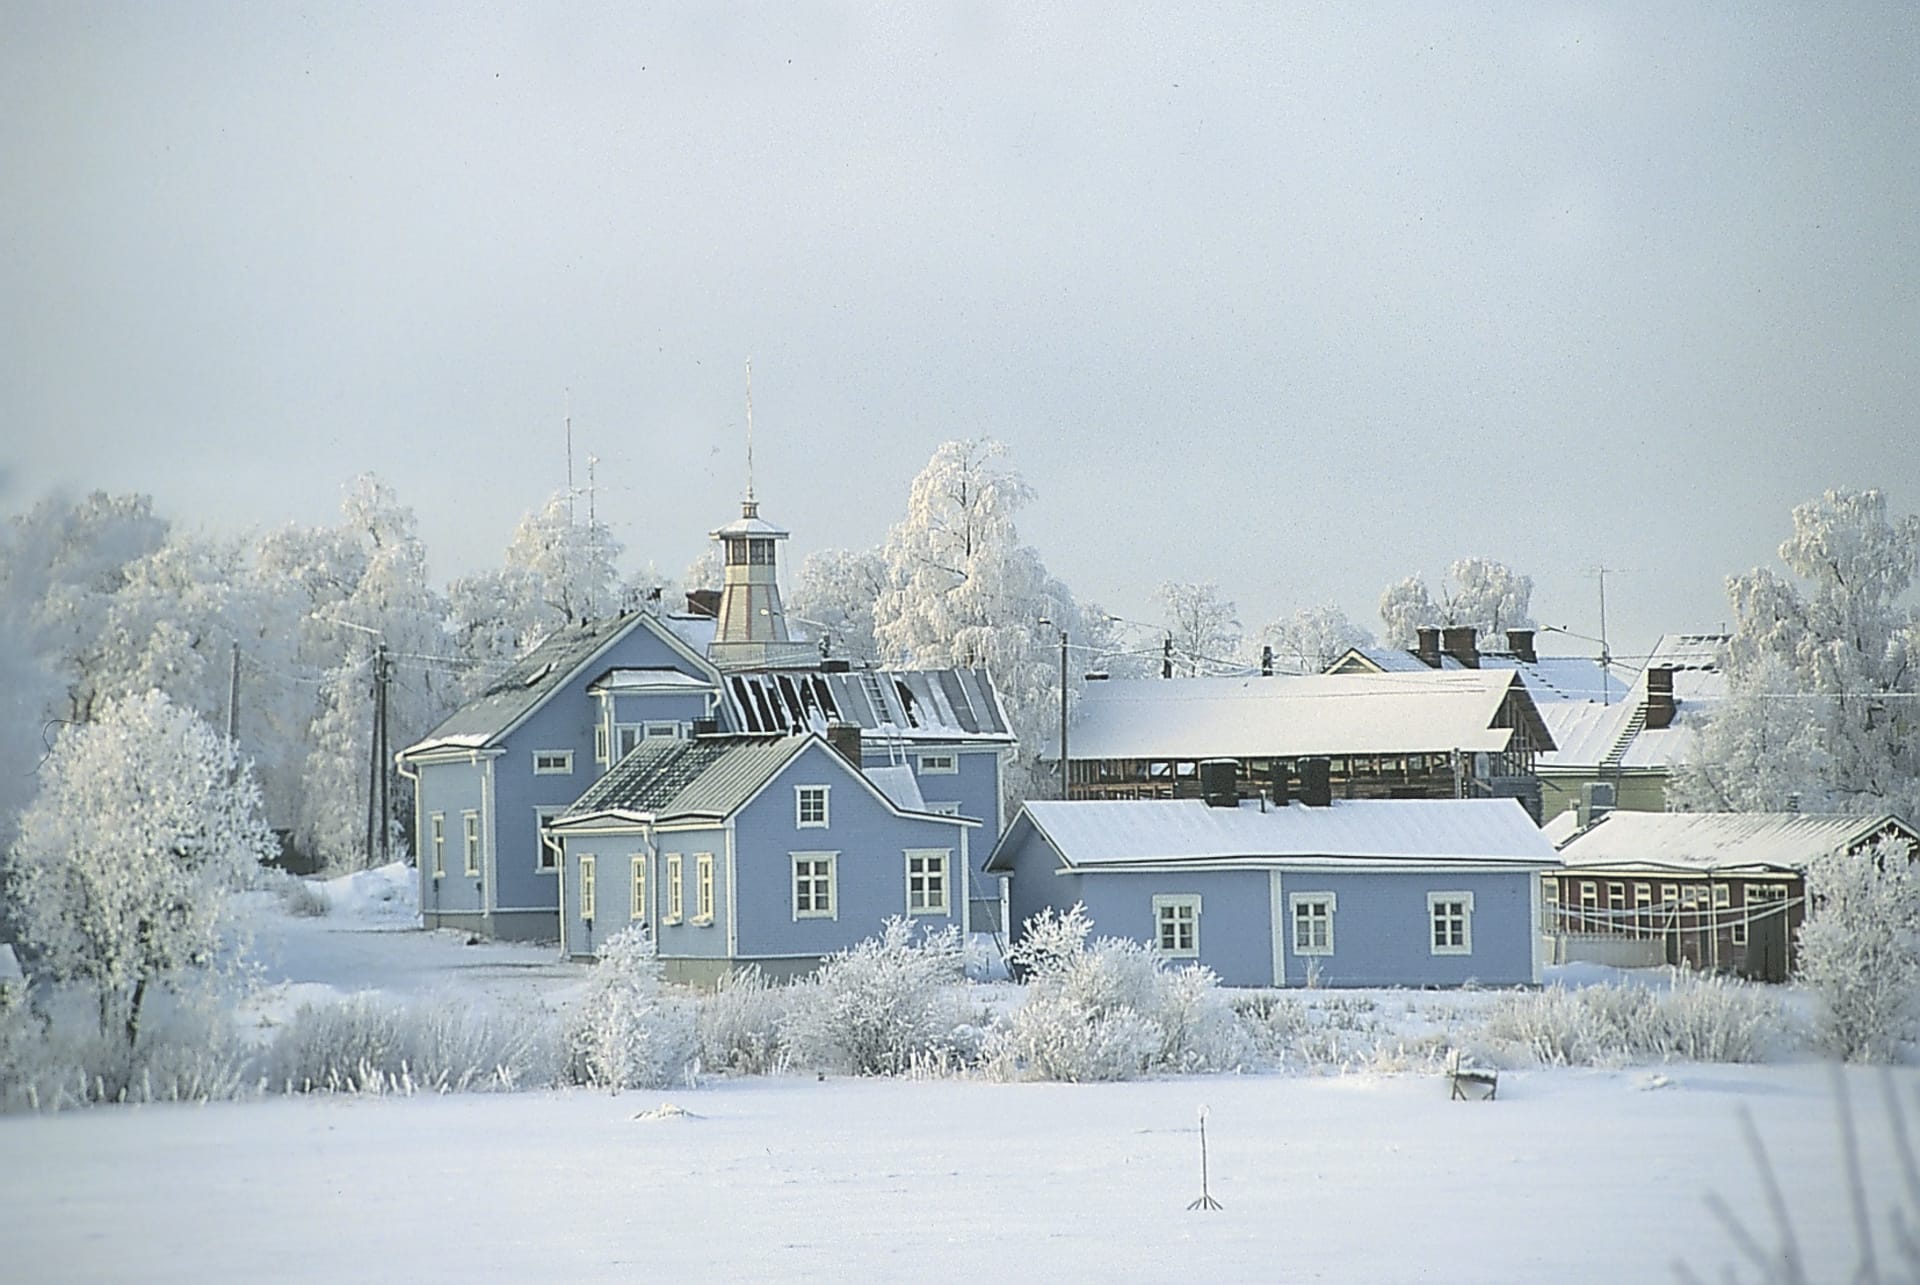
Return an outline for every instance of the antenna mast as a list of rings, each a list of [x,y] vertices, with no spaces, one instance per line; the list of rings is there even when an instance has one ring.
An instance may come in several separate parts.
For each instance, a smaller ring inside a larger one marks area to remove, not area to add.
[[[568,501],[569,524],[573,524],[575,497],[570,406],[570,389],[563,389],[563,409],[565,429],[566,469],[566,482]]]
[[[751,380],[751,360],[749,356],[745,362],[746,380],[746,439],[747,481],[746,500],[751,503],[754,498],[753,471],[753,450]]]

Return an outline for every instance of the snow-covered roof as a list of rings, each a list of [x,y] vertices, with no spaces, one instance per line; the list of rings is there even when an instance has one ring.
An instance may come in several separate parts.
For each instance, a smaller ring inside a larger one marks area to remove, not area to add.
[[[1543,836],[1556,848],[1561,847],[1579,831],[1580,823],[1579,815],[1576,810],[1569,808],[1547,819],[1540,827]]]
[[[730,537],[751,536],[784,539],[790,534],[787,530],[774,525],[755,515],[744,516],[710,532],[712,538],[721,539]]]
[[[1694,669],[1674,672],[1675,717],[1668,728],[1649,729],[1644,726],[1646,692],[1644,671],[1627,698],[1607,705],[1591,702],[1551,702],[1541,705],[1541,715],[1552,731],[1557,749],[1539,756],[1537,766],[1541,771],[1588,770],[1607,764],[1629,770],[1669,770],[1687,759],[1693,749],[1705,718],[1726,693],[1726,678],[1720,672]]]
[[[1680,870],[1711,871],[1753,868],[1800,871],[1813,859],[1837,850],[1848,849],[1891,828],[1913,840],[1915,832],[1889,814],[1867,815],[1780,813],[1658,813],[1615,810],[1560,846],[1561,859],[1570,867],[1669,867]]]
[[[1625,699],[1630,689],[1629,683],[1593,658],[1577,656],[1540,656],[1530,662],[1508,654],[1482,653],[1481,669],[1506,669],[1520,674],[1534,700],[1544,714],[1547,704],[1609,700],[1615,702]]]
[[[1199,799],[1102,801],[1029,801],[988,864],[990,870],[1014,841],[1014,830],[1025,824],[1039,831],[1069,868],[1101,868],[1203,862],[1311,864],[1324,861],[1363,860],[1396,863],[1511,863],[1543,867],[1558,865],[1558,857],[1522,806],[1513,799],[1423,800],[1335,800],[1330,807],[1313,807],[1297,802],[1278,808],[1247,801],[1231,808],[1212,807]]]
[[[589,622],[562,627],[522,658],[474,700],[461,707],[419,741],[400,752],[404,757],[439,749],[481,749],[497,741],[590,664],[595,657],[635,628],[646,628],[671,645],[682,645],[657,617],[637,611],[599,622]],[[690,651],[685,654],[693,664],[705,666],[704,658]]]
[[[712,681],[667,668],[618,668],[607,671],[587,688],[590,694],[608,693],[631,693],[673,691],[711,691],[716,687]]]
[[[1520,696],[1520,716],[1534,720],[1536,738],[1548,735],[1522,685],[1511,671],[1435,670],[1419,672],[1367,673],[1178,679],[1109,679],[1087,683],[1068,740],[1074,759],[1195,759],[1213,756],[1249,757],[1504,750],[1512,731],[1494,724],[1511,692]],[[1057,742],[1048,747],[1057,761]]]
[[[717,620],[714,616],[675,612],[658,617],[658,622],[664,626],[692,651],[703,656],[707,654],[717,632]]]
[[[900,765],[870,767],[863,769],[864,774],[896,807],[906,811],[926,812],[926,804],[916,776],[911,767]]]
[[[1011,733],[996,693],[985,669],[958,668],[939,670],[765,670],[728,673],[724,689],[748,732],[825,731],[831,721],[857,722],[865,734],[882,740],[892,738],[913,742],[980,741],[1011,743]]]
[[[1676,633],[1662,635],[1655,645],[1646,663],[1646,668],[1660,668],[1711,670],[1719,668],[1720,649],[1730,640],[1727,633]]]

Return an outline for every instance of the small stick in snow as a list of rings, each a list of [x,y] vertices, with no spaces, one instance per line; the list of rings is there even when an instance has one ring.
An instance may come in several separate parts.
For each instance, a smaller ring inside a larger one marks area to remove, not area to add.
[[[1208,1183],[1208,1167],[1205,1122],[1209,1112],[1208,1107],[1202,1106],[1199,1112],[1199,1129],[1202,1165],[1202,1179],[1203,1195],[1187,1206],[1188,1210],[1220,1210],[1224,1207],[1210,1195]]]

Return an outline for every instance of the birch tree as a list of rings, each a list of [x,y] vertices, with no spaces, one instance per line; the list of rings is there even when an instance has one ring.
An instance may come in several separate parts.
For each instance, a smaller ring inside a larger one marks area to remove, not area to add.
[[[1679,806],[1775,811],[1793,794],[1805,810],[1862,813],[1891,811],[1912,822],[1920,815],[1920,618],[1906,600],[1920,566],[1920,516],[1890,519],[1882,492],[1839,489],[1795,508],[1791,534],[1778,551],[1788,575],[1761,567],[1727,581],[1736,624],[1724,654],[1729,696],[1709,718],[1697,750],[1676,781],[1673,797]]]
[[[1349,649],[1370,645],[1372,636],[1355,624],[1338,608],[1330,604],[1318,606],[1298,609],[1285,619],[1268,626],[1262,632],[1262,640],[1273,648],[1277,660],[1299,674],[1321,674]]]
[[[159,692],[108,703],[94,722],[65,728],[40,774],[44,785],[20,818],[19,833],[6,854],[5,873],[13,924],[35,973],[56,981],[82,983],[94,989],[103,1033],[133,1046],[149,991],[187,969],[207,966],[214,957],[229,898],[272,850],[272,837],[260,816],[257,790],[231,742]]]
[[[889,588],[887,561],[880,551],[823,550],[807,556],[791,601],[790,619],[799,620],[812,635],[825,631],[830,644],[830,654],[858,665],[878,664],[882,652],[875,636],[875,611],[878,600]]]
[[[1380,602],[1384,645],[1409,649],[1417,644],[1417,630],[1422,627],[1474,627],[1481,639],[1499,639],[1507,629],[1534,627],[1530,611],[1533,578],[1516,572],[1502,562],[1471,556],[1451,562],[1438,599],[1434,598],[1423,579],[1416,573],[1385,589]]]
[[[1234,602],[1224,598],[1217,583],[1163,582],[1157,592],[1173,653],[1174,674],[1192,676],[1216,671],[1219,662],[1228,660],[1240,648],[1243,633]]]
[[[623,595],[617,564],[624,547],[607,525],[596,518],[579,522],[569,493],[560,490],[539,510],[522,517],[506,550],[503,568],[457,579],[449,588],[451,623],[457,647],[483,677],[496,673],[562,627],[619,614]]]

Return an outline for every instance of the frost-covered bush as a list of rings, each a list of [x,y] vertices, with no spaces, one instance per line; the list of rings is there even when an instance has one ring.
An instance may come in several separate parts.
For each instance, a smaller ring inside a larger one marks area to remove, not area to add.
[[[1902,1043],[1913,1037],[1920,994],[1920,886],[1903,843],[1882,842],[1864,853],[1834,853],[1811,864],[1807,874],[1812,913],[1799,931],[1799,976],[1820,1000],[1819,1034],[1827,1049],[1846,1060],[1893,1061]]]
[[[1278,1068],[1335,1073],[1359,1069],[1394,1072],[1430,1069],[1440,1064],[1459,1038],[1448,1030],[1408,1034],[1386,1016],[1370,995],[1311,990],[1290,994],[1257,993],[1236,997],[1233,1003],[1255,1063]]]
[[[1479,1036],[1510,1061],[1528,1061],[1551,1066],[1625,1065],[1633,1062],[1675,1060],[1748,1063],[1763,1058],[1785,1024],[1779,1004],[1766,989],[1722,977],[1702,976],[1675,970],[1666,990],[1630,984],[1566,988],[1558,985],[1503,997],[1490,1011]]]
[[[248,1051],[235,1036],[222,1008],[207,995],[196,993],[157,1006],[130,1047],[117,1031],[101,1031],[87,1003],[62,1002],[86,997],[70,994],[53,996],[48,1011],[38,1011],[24,1002],[0,1000],[0,1111],[55,1110],[101,1103],[226,1100],[251,1091],[251,1061]]]
[[[764,1075],[784,1069],[786,1058],[780,1034],[793,994],[792,988],[770,985],[756,968],[727,975],[713,993],[699,1000],[697,1022],[700,1062],[704,1069],[746,1075]]]
[[[1028,920],[1010,958],[1017,971],[1029,978],[1027,999],[992,1032],[987,1047],[989,1066],[999,1077],[1075,1081],[1124,1079],[1155,1071],[1195,1071],[1225,1069],[1242,1065],[1246,1050],[1244,1035],[1212,972],[1200,966],[1169,971],[1161,954],[1139,943],[1111,937],[1088,943],[1092,925],[1082,905],[1060,916],[1050,909]]]
[[[916,936],[908,919],[890,918],[879,935],[826,958],[815,976],[790,987],[790,1005],[781,1028],[783,1046],[795,1065],[862,1075],[894,1075],[968,1060],[978,1052],[963,1042],[968,1027],[963,997],[965,954],[959,932],[954,926]]]
[[[614,934],[600,949],[598,960],[589,975],[586,990],[569,1010],[565,1038],[568,1077],[572,1082],[607,1088],[616,1093],[623,1088],[660,1087],[687,1076],[696,1056],[698,1044],[691,1002],[661,993],[660,970],[651,938],[635,926]]]
[[[553,1023],[544,1013],[477,1009],[448,997],[404,1002],[363,995],[328,1003],[303,1006],[278,1033],[263,1057],[262,1080],[271,1092],[401,1093],[505,1090],[554,1082],[556,1063]]]
[[[323,917],[331,913],[332,905],[324,890],[313,882],[285,871],[263,871],[262,883],[277,899],[283,911],[293,917],[310,918]]]

